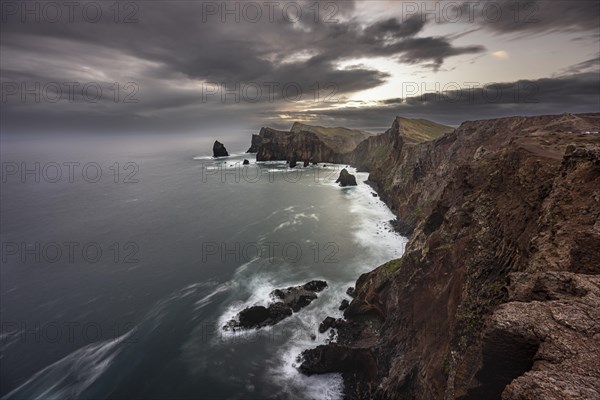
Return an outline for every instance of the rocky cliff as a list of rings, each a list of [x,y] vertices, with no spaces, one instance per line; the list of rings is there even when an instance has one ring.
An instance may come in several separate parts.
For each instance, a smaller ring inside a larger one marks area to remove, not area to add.
[[[343,128],[331,128],[294,123],[290,131],[281,131],[266,127],[261,129],[259,134],[252,137],[252,144],[249,151],[255,150],[257,154],[257,161],[284,160],[293,160],[309,162],[342,162],[344,155],[353,151],[359,143],[374,135],[368,132]]]
[[[306,373],[343,372],[348,399],[529,399],[600,398],[600,278],[600,114],[521,117],[465,122],[457,129],[434,140],[420,143],[403,135],[403,121],[398,119],[386,134],[364,140],[344,159],[370,171],[370,178],[411,237],[403,257],[389,262],[358,278],[353,299],[344,313],[346,320],[338,322],[338,342],[305,352],[300,369]]]
[[[341,163],[350,163],[360,170],[368,171],[374,167],[373,161],[384,160],[399,138],[410,145],[433,139],[453,130],[453,128],[430,121],[397,117],[391,128],[384,133],[377,135],[363,131],[344,128],[332,128],[308,125],[295,122],[289,132],[266,127],[261,129],[259,135],[252,135],[252,143],[248,152],[257,152],[257,161],[282,160],[292,160],[316,162]]]

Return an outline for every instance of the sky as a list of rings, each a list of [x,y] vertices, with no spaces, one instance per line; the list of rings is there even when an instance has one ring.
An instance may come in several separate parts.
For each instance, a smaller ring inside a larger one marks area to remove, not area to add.
[[[596,0],[402,1],[245,1],[209,2],[185,0],[42,2],[44,1],[0,1],[0,72],[2,89],[0,127],[2,134],[69,132],[76,133],[186,133],[236,130],[257,130],[262,126],[289,128],[294,121],[384,131],[397,115],[426,119],[457,126],[463,121],[518,115],[600,112],[600,2]]]

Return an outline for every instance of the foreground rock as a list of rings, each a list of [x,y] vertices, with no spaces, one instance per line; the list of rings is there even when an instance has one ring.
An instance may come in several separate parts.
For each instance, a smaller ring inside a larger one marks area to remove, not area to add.
[[[401,133],[407,127],[397,119],[386,135],[368,139],[356,148],[370,172],[369,179],[402,224],[402,230],[411,236],[402,259],[392,260],[357,279],[352,302],[344,312],[346,323],[337,326],[338,342],[304,352],[300,369],[304,373],[342,372],[345,383],[345,399],[456,399],[549,400],[600,398],[600,369],[597,362],[600,356],[600,294],[600,139],[599,130],[600,114],[566,114],[464,122],[458,129],[433,141],[414,143]]]
[[[255,306],[249,307],[243,310],[238,314],[237,318],[230,321],[222,328],[225,330],[248,329],[259,328],[276,324],[282,320],[305,307],[318,297],[316,293],[324,290],[327,286],[326,281],[313,280],[303,285],[274,290],[270,295],[274,302],[270,303],[268,307],[260,306]]]
[[[357,185],[355,176],[349,173],[345,167],[340,173],[340,175],[339,176],[335,183],[339,183],[341,187],[351,186],[355,186]]]
[[[229,156],[229,155],[224,145],[218,141],[215,141],[214,145],[213,146],[213,157],[217,158],[218,157],[224,157]]]

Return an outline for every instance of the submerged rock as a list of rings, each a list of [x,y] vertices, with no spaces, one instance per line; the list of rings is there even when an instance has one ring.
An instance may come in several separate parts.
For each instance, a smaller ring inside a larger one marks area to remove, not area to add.
[[[215,141],[213,147],[213,157],[224,157],[229,156],[229,155],[224,145],[218,141]]]
[[[340,173],[339,177],[336,181],[336,183],[339,183],[341,187],[351,186],[355,186],[357,185],[355,176],[349,173],[345,167]]]

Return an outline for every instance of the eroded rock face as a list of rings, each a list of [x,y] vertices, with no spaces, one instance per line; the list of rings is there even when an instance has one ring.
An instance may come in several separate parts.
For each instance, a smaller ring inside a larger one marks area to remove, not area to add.
[[[276,289],[271,294],[271,298],[275,300],[266,307],[262,306],[252,306],[243,310],[238,314],[237,318],[230,321],[222,328],[226,330],[247,329],[259,328],[276,324],[287,317],[307,306],[318,297],[316,293],[323,290],[328,286],[325,281],[314,280],[300,286],[290,287],[283,289]]]
[[[377,141],[385,141],[388,151],[380,154],[382,158],[371,157],[369,178],[411,237],[403,256],[359,277],[349,306],[344,312],[346,323],[338,325],[338,341],[329,353],[322,349],[310,354],[304,371],[343,372],[347,399],[399,398],[438,399],[481,399],[598,398],[599,369],[592,361],[598,359],[598,275],[600,271],[600,182],[600,135],[584,133],[598,130],[600,114],[519,117],[465,122],[455,131],[430,142],[412,143],[399,134],[400,126],[391,129],[388,136],[362,142],[363,158],[378,151]],[[375,376],[355,372],[329,359],[328,354],[347,357],[355,350],[373,355]]]
[[[215,141],[215,142],[213,146],[213,157],[224,157],[229,156],[229,155],[224,145],[218,141]]]
[[[350,186],[355,186],[357,185],[355,176],[349,173],[345,167],[340,173],[339,177],[336,181],[336,183],[340,183],[338,184],[343,187]]]
[[[262,140],[261,136],[256,134],[252,134],[251,142],[251,146],[250,147],[246,152],[247,153],[257,153],[258,150],[262,142]]]

